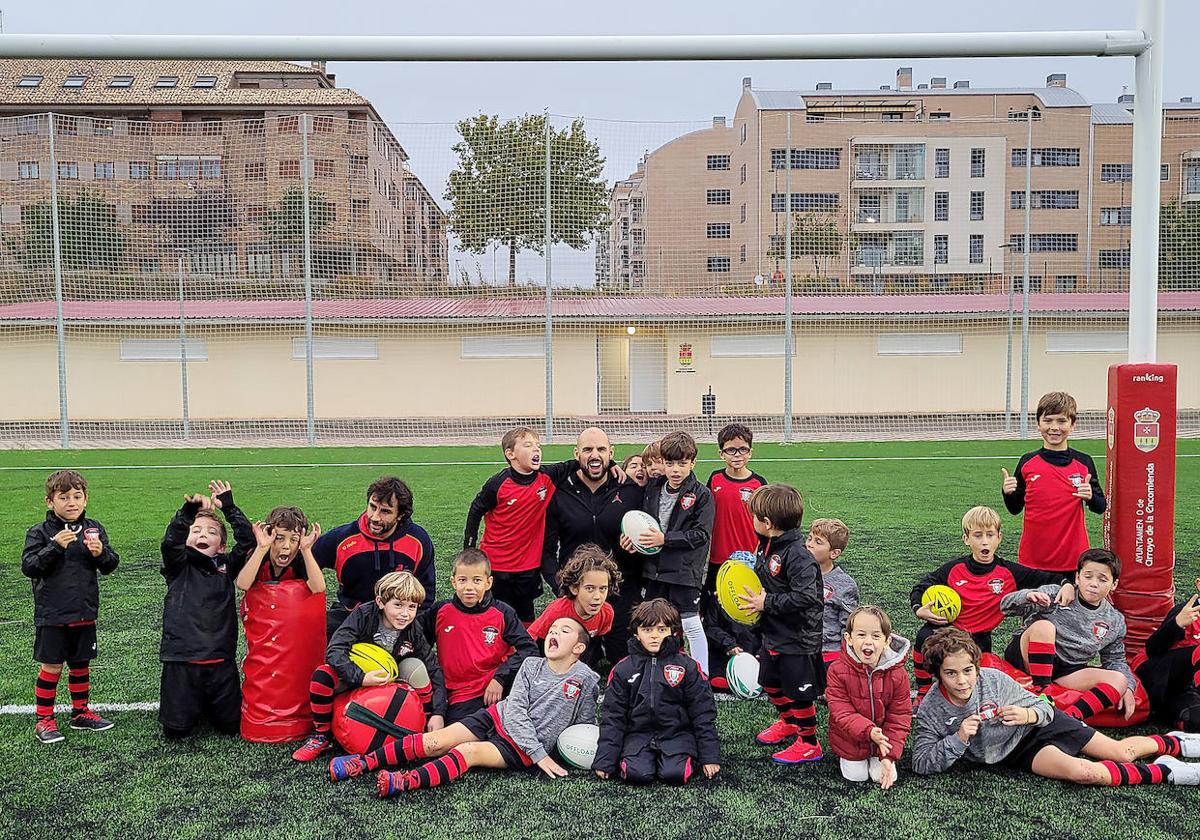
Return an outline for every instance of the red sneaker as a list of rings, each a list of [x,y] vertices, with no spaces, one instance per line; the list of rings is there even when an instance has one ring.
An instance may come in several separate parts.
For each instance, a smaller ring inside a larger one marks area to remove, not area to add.
[[[299,762],[308,762],[314,760],[322,754],[332,749],[332,739],[327,733],[317,732],[312,735],[304,744],[293,753],[292,758]]]
[[[35,736],[39,742],[47,744],[56,743],[63,741],[64,737],[58,728],[55,718],[51,717],[37,719],[35,726]]]
[[[790,746],[772,755],[772,759],[777,763],[792,764],[820,761],[823,757],[822,749],[819,744],[809,744],[798,739]]]
[[[403,773],[396,773],[381,769],[377,775],[377,787],[378,795],[382,798],[386,798],[391,797],[403,790],[402,777]]]
[[[759,733],[756,737],[757,742],[764,745],[776,745],[798,734],[798,727],[792,724],[785,723],[781,720],[777,720],[766,729]]]
[[[729,691],[729,687],[727,679],[723,677],[712,677],[710,680],[710,686],[713,691]]]

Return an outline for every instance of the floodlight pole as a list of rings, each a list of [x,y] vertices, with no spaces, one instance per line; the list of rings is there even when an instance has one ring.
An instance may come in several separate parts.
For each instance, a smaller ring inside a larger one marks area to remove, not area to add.
[[[181,392],[182,432],[184,440],[190,439],[190,416],[188,374],[187,343],[185,308],[184,253],[182,249],[177,256],[177,279],[178,289]]]
[[[545,148],[544,190],[545,194],[544,209],[545,295],[545,325],[544,348],[545,390],[545,403],[544,438],[547,443],[551,442],[553,437],[553,366],[552,357],[553,335],[552,261],[551,256],[552,237],[551,214],[551,150],[552,132],[549,113],[546,109],[545,114],[544,140]]]
[[[61,227],[58,188],[58,174],[55,139],[55,128],[56,114],[48,113],[51,203],[52,244],[54,283],[56,307],[56,331],[60,419],[60,446],[65,449],[70,445],[67,388],[67,366],[65,346],[64,291],[63,285],[61,243]]]
[[[1026,175],[1024,199],[1025,203],[1023,247],[1022,341],[1020,404],[1020,438],[1026,438],[1029,433],[1029,388],[1030,362],[1029,339],[1030,278],[1031,222],[1032,127],[1032,103],[1026,107],[1027,121],[1027,141],[1025,153],[1025,165]]]
[[[1128,361],[1132,363],[1152,363],[1156,361],[1158,289],[1161,142],[1164,15],[1164,0],[1138,0],[1137,23],[1151,44],[1136,56],[1132,173]]]
[[[786,115],[785,204],[785,242],[786,256],[785,260],[784,337],[784,396],[783,443],[791,443],[793,434],[792,401],[793,375],[792,359],[793,349],[793,301],[792,231],[793,221],[791,206],[792,132],[792,115],[790,111]]]
[[[309,140],[312,127],[312,116],[304,113],[298,117],[302,143],[302,156],[301,165],[302,187],[303,240],[305,314],[306,416],[306,439],[309,446],[315,445],[315,401],[313,327],[312,252],[310,195],[311,162]]]

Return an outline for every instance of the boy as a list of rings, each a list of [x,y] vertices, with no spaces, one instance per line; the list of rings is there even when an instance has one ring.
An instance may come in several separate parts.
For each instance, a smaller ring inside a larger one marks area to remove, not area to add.
[[[518,769],[537,767],[553,780],[569,775],[550,755],[562,731],[573,724],[594,723],[599,677],[578,660],[589,643],[587,631],[575,620],[566,616],[555,621],[548,634],[545,658],[531,656],[522,662],[509,697],[439,731],[407,736],[365,756],[339,756],[330,762],[330,776],[336,781],[379,769],[376,781],[380,797],[438,785],[456,779],[472,767]],[[388,772],[380,767],[424,759],[433,759],[408,772]]]
[[[703,615],[703,625],[708,644],[709,663],[712,670],[710,685],[714,691],[729,691],[727,668],[730,657],[743,652],[756,653],[761,645],[755,626],[734,621],[724,609],[716,597],[707,598]]]
[[[265,523],[259,522],[253,525],[256,547],[235,579],[235,585],[239,591],[246,592],[256,582],[273,583],[285,580],[304,580],[312,593],[323,593],[327,589],[324,576],[312,552],[312,547],[321,534],[320,524],[314,524],[310,529],[307,518],[297,507],[275,507],[268,516]]]
[[[735,552],[753,553],[757,547],[757,538],[748,506],[750,495],[758,488],[768,483],[765,478],[749,469],[748,464],[751,458],[753,434],[746,426],[734,423],[724,426],[717,434],[719,452],[727,467],[714,471],[709,477],[706,485],[713,495],[714,515],[710,561],[704,587],[706,597],[715,592],[716,576],[719,569]]]
[[[1147,641],[1143,652],[1137,655],[1131,664],[1148,695],[1151,709],[1156,719],[1186,732],[1200,732],[1200,623],[1200,577],[1195,582],[1197,592],[1175,606]]]
[[[634,634],[629,647],[631,653],[613,668],[608,682],[600,724],[600,735],[593,765],[594,773],[604,780],[620,771],[620,778],[631,784],[644,784],[659,780],[678,785],[687,783],[698,762],[706,778],[711,779],[720,771],[720,744],[716,729],[716,705],[707,679],[694,660],[681,652],[682,628],[678,610],[662,598],[642,602],[635,609],[630,621]]]
[[[97,520],[86,518],[87,484],[83,476],[75,470],[60,470],[48,476],[45,485],[46,514],[43,522],[28,529],[22,555],[22,573],[31,579],[34,602],[34,659],[40,666],[35,682],[35,737],[42,743],[56,743],[65,739],[57,727],[54,711],[57,688],[64,663],[69,667],[69,686],[72,708],[69,726],[83,731],[104,731],[114,726],[89,708],[90,662],[95,656],[99,593],[97,573],[108,575],[118,567],[119,555],[111,549],[105,529]]]
[[[220,733],[235,734],[240,730],[241,686],[235,659],[238,632],[233,577],[257,542],[251,524],[234,502],[230,484],[218,480],[209,484],[210,496],[198,494],[184,496],[184,504],[168,525],[161,544],[162,574],[166,580],[160,659],[162,663],[159,718],[165,737],[176,740],[189,734],[204,715]],[[227,532],[218,510],[233,529],[236,547],[226,554]]]
[[[455,595],[420,613],[418,621],[426,638],[433,641],[448,697],[446,720],[450,724],[461,721],[478,711],[499,701],[510,687],[523,660],[538,653],[536,645],[511,606],[495,599],[491,592],[492,576],[487,556],[480,549],[468,548],[461,551],[454,559],[450,578]]]
[[[407,658],[415,658],[421,666],[407,680],[421,700],[428,718],[427,728],[431,731],[442,727],[446,711],[444,686],[437,662],[419,625],[413,622],[426,595],[423,586],[411,572],[390,572],[377,581],[374,601],[359,605],[335,632],[326,650],[326,661],[313,672],[310,684],[310,697],[315,733],[291,756],[298,762],[311,761],[332,747],[333,695],[356,688],[384,685],[392,680],[384,669],[365,672],[350,659],[350,651],[355,643],[366,642],[378,645],[393,655],[398,663]]]
[[[1039,400],[1036,414],[1039,432],[1045,442],[1041,449],[1022,456],[1013,475],[1002,469],[1002,490],[1006,509],[1013,515],[1025,512],[1018,554],[1019,564],[1039,569],[1068,572],[1074,569],[1076,560],[1089,545],[1082,501],[1093,513],[1103,513],[1107,505],[1092,457],[1069,448],[1068,441],[1076,421],[1077,405],[1073,397],[1065,392],[1050,392]]]
[[[692,437],[682,431],[669,433],[660,442],[664,475],[649,479],[645,491],[642,509],[660,522],[661,531],[647,531],[640,536],[639,543],[644,547],[661,546],[659,553],[646,555],[643,568],[646,599],[661,597],[671,602],[680,613],[689,652],[707,674],[709,668],[707,642],[701,617],[701,599],[714,516],[712,494],[692,475],[698,450]],[[623,534],[620,539],[621,547],[627,551],[636,550]]]
[[[647,481],[650,479],[663,475],[663,460],[660,445],[660,441],[654,441],[647,445],[641,453],[642,467]]]
[[[923,775],[949,770],[961,757],[974,764],[1001,765],[1022,769],[1040,776],[1081,784],[1112,786],[1147,783],[1200,784],[1200,766],[1179,761],[1174,756],[1200,756],[1200,736],[1136,736],[1115,741],[1070,716],[1056,714],[1051,702],[1024,689],[1013,679],[999,670],[978,667],[982,651],[965,631],[944,627],[929,638],[923,653],[940,684],[940,690],[931,692],[917,710],[917,734],[912,756],[913,772]],[[1153,764],[1142,763],[1139,759],[1160,756]]]
[[[760,542],[755,569],[764,588],[758,593],[747,592],[738,598],[748,608],[761,614],[760,683],[779,714],[779,719],[755,738],[761,744],[775,746],[796,735],[792,745],[773,754],[774,762],[791,764],[821,760],[823,753],[817,738],[815,700],[824,690],[824,667],[820,653],[824,606],[820,570],[804,544],[800,528],[804,514],[801,493],[789,485],[775,484],[756,489],[749,503]]]
[[[922,577],[910,592],[910,604],[916,616],[925,622],[916,635],[913,653],[914,676],[919,700],[930,688],[934,676],[924,667],[923,644],[935,630],[950,623],[920,602],[927,587],[937,584],[949,586],[959,594],[962,606],[954,625],[970,634],[981,650],[991,652],[992,632],[1004,618],[999,605],[1003,596],[1017,590],[1052,584],[1062,584],[1055,602],[1065,606],[1074,599],[1074,588],[1062,574],[1035,570],[1000,558],[995,552],[1001,541],[1000,516],[990,508],[978,506],[969,510],[962,518],[963,541],[970,549],[970,554],[951,560]]]
[[[1020,615],[1023,622],[1006,649],[1005,658],[1012,666],[1031,674],[1033,693],[1041,693],[1051,681],[1085,693],[1065,713],[1083,721],[1109,708],[1122,707],[1127,720],[1134,714],[1136,681],[1125,656],[1124,640],[1126,632],[1125,618],[1107,599],[1117,585],[1122,565],[1114,552],[1100,548],[1086,550],[1079,558],[1075,577],[1076,601],[1067,607],[1050,604],[1060,588],[1056,585],[1010,593],[1001,600],[1001,610],[1007,615]],[[1101,668],[1088,667],[1095,656],[1100,658]]]
[[[822,640],[822,658],[826,666],[838,659],[842,648],[842,639],[847,627],[846,621],[859,605],[859,589],[853,578],[839,566],[833,565],[848,545],[848,528],[840,519],[816,519],[810,527],[805,545],[814,558],[822,574],[824,605]]]

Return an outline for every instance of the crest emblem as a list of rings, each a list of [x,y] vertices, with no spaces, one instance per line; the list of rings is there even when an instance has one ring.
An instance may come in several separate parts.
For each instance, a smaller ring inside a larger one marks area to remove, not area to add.
[[[690,509],[695,504],[696,496],[694,493],[687,493],[680,497],[679,502],[681,509],[686,510]]]
[[[1093,623],[1092,629],[1093,636],[1098,640],[1103,640],[1108,634],[1110,630],[1110,626],[1104,621]]]
[[[834,593],[832,587],[825,584],[823,594],[824,600],[827,601],[831,599]]]
[[[772,577],[778,574],[782,567],[781,559],[779,555],[772,555],[768,561],[768,567]]]
[[[499,630],[494,626],[488,626],[482,628],[482,633],[485,644],[489,646],[493,645],[499,636]]]
[[[750,488],[741,488],[739,492],[741,501],[745,503],[748,503],[753,492]]]
[[[1002,593],[1004,582],[1001,578],[994,578],[987,581],[987,585],[994,594],[998,595]]]
[[[405,640],[395,652],[395,658],[398,660],[410,655],[414,652],[414,648],[411,642]]]
[[[545,501],[547,494],[547,487],[540,487],[537,491],[537,495],[540,501]]]
[[[685,670],[682,666],[676,665],[669,665],[664,667],[663,673],[665,679],[669,686],[673,688],[678,686],[682,681],[685,674]]]
[[[1077,489],[1082,485],[1083,481],[1083,476],[1078,473],[1072,473],[1068,478],[1072,485]]]
[[[1157,448],[1160,438],[1160,426],[1159,421],[1161,413],[1147,407],[1134,413],[1135,424],[1133,434],[1135,447],[1139,450],[1146,453],[1152,452]]]
[[[572,678],[567,680],[563,684],[563,693],[567,700],[574,701],[581,695],[582,689],[580,682]]]

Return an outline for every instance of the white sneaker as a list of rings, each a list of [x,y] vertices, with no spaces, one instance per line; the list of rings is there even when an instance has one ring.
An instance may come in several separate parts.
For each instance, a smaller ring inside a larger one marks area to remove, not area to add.
[[[1176,785],[1189,785],[1193,786],[1200,785],[1200,765],[1186,763],[1170,756],[1159,756],[1154,763],[1169,768],[1171,772],[1168,781]]]
[[[1166,734],[1175,737],[1179,739],[1181,743],[1181,756],[1188,758],[1196,758],[1200,757],[1200,733],[1192,733],[1176,730]]]

